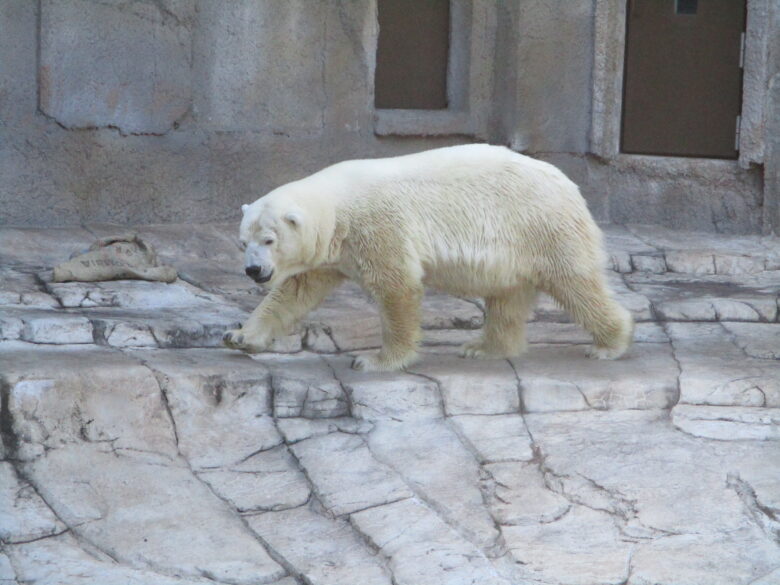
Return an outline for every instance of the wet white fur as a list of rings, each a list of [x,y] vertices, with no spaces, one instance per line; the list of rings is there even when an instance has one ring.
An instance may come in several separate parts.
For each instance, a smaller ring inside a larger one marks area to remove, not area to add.
[[[226,344],[251,351],[262,351],[275,336],[284,334],[346,277],[358,282],[380,303],[383,324],[383,348],[377,356],[361,356],[354,365],[366,369],[398,369],[414,360],[419,334],[419,302],[424,285],[467,297],[485,297],[488,311],[482,339],[464,348],[464,354],[474,357],[503,357],[519,354],[525,347],[524,325],[538,290],[548,292],[595,336],[595,357],[618,358],[630,345],[633,324],[629,313],[614,301],[604,279],[604,258],[601,234],[575,184],[554,166],[497,146],[464,145],[393,158],[349,161],[334,165],[306,178],[280,187],[245,208],[239,237],[255,254],[247,262],[261,257],[266,269],[273,269],[272,291],[240,330],[227,333]]]

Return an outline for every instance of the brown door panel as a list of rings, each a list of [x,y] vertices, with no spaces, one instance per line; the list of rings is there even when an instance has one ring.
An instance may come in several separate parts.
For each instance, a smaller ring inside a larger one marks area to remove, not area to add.
[[[745,22],[745,0],[630,0],[628,10],[621,150],[627,153],[728,158],[736,158],[736,123],[741,107],[742,72],[740,66],[741,37]]]

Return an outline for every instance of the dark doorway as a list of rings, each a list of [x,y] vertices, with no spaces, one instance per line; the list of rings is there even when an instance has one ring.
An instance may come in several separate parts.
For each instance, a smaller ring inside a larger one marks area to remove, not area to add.
[[[737,158],[738,117],[741,110],[742,64],[742,42],[745,25],[745,0],[628,0],[621,151],[625,153],[723,158]]]
[[[385,109],[446,109],[448,105],[447,94],[447,77],[450,23],[449,0],[378,0],[379,35],[376,62],[375,85],[375,107]]]

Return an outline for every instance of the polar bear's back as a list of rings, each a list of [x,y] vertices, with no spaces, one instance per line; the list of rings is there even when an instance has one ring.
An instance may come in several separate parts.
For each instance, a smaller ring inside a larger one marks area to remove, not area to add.
[[[442,205],[449,209],[462,206],[469,213],[482,205],[495,205],[497,198],[501,205],[558,208],[562,205],[582,207],[584,203],[575,184],[553,165],[520,154],[503,147],[484,144],[470,144],[443,148],[390,158],[352,160],[336,164],[321,171],[304,180],[316,183],[315,190],[327,197],[341,201],[353,198],[387,198],[403,206],[422,204],[431,211]]]
[[[520,274],[540,273],[564,267],[593,266],[601,262],[601,236],[576,185],[554,166],[500,147],[487,145],[464,145],[391,158],[349,161],[332,166],[310,177],[314,191],[336,203],[351,219],[357,232],[371,231],[372,238],[402,238],[410,254],[418,259],[430,283],[445,289],[455,286],[465,294],[484,285],[486,280],[494,280],[496,287],[506,286]],[[378,248],[397,249],[395,244]]]
[[[553,165],[512,151],[504,147],[480,144],[449,147],[391,158],[348,161],[326,169],[322,178],[326,180],[321,192],[327,192],[327,186],[338,184],[338,197],[350,207],[367,210],[380,209],[384,212],[392,211],[403,216],[405,225],[414,225],[419,233],[453,234],[462,237],[463,241],[493,239],[518,231],[527,236],[538,230],[571,229],[574,224],[594,224],[577,186]]]

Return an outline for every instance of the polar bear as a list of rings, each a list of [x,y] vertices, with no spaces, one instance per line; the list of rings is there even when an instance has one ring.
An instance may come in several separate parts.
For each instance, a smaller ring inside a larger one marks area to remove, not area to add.
[[[519,355],[526,347],[524,327],[539,290],[548,293],[593,335],[595,345],[590,356],[609,360],[621,356],[632,342],[633,322],[629,312],[613,300],[605,275],[602,235],[576,185],[554,166],[497,146],[477,144],[448,147],[392,158],[346,161],[329,167],[306,178],[281,186],[249,205],[244,205],[239,235],[248,276],[272,288],[241,328],[224,334],[226,346],[256,353],[267,348],[275,337],[286,334],[346,278],[356,281],[377,301],[381,313],[382,347],[378,354],[357,356],[352,367],[364,370],[397,370],[414,362],[420,335],[420,306],[424,285],[459,296],[485,298],[486,316],[481,338],[462,347],[463,356],[478,358],[504,358]]]

